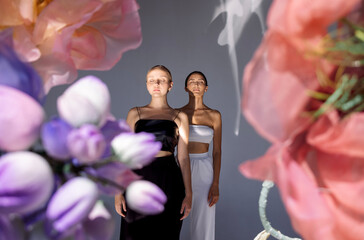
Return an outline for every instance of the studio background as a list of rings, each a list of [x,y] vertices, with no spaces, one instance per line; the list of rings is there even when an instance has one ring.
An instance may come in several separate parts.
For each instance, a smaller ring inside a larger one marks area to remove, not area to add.
[[[239,134],[235,135],[238,104],[233,74],[228,47],[219,45],[217,40],[226,23],[226,13],[222,13],[212,21],[216,8],[221,4],[223,0],[186,0],[182,1],[162,0],[138,0],[143,40],[139,48],[126,52],[118,64],[109,71],[100,72],[96,71],[80,71],[79,78],[91,74],[99,77],[108,85],[111,95],[112,107],[111,111],[115,117],[125,119],[130,108],[136,106],[142,106],[149,103],[150,97],[146,89],[145,77],[149,68],[158,64],[164,65],[171,70],[174,83],[173,90],[169,93],[168,100],[171,107],[180,107],[187,103],[188,96],[184,89],[184,79],[190,71],[198,70],[204,72],[209,82],[209,87],[204,99],[206,105],[221,112],[222,116],[222,162],[220,178],[220,199],[217,205],[216,216],[216,240],[253,239],[263,229],[258,214],[258,201],[261,188],[261,182],[245,178],[238,170],[239,164],[247,160],[255,158],[264,154],[270,144],[260,137],[241,114],[238,124],[239,128]],[[238,89],[241,93],[241,81],[245,66],[249,61],[262,39],[262,29],[257,15],[252,14],[247,23],[237,43],[236,52],[237,56],[239,81]],[[298,236],[293,230],[280,198],[278,191],[275,187],[270,193],[268,199],[267,216],[273,227],[292,237]],[[53,87],[48,96],[46,103],[46,110],[49,117],[56,114],[56,99],[65,90],[66,86]],[[115,217],[116,227],[113,239],[118,239],[119,233],[120,218],[114,210],[113,197],[104,196],[105,202]],[[181,240],[188,240],[189,220],[183,222]],[[263,0],[261,8],[265,18],[272,0]]]

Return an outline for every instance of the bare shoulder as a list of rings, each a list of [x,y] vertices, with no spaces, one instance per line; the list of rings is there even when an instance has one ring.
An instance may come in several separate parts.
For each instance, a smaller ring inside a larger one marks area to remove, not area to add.
[[[138,116],[138,107],[134,107],[130,109],[128,113],[128,117],[131,116],[129,117],[134,118]]]
[[[127,122],[129,126],[133,129],[136,122],[139,118],[138,107],[134,107],[130,109],[127,116]]]
[[[214,109],[209,109],[209,114],[214,121],[217,120],[221,120],[221,114],[218,110]]]
[[[180,109],[176,109],[178,112],[178,114],[175,120],[176,120],[177,125],[180,126],[184,123],[184,124],[188,124],[188,117],[186,113],[182,110]]]

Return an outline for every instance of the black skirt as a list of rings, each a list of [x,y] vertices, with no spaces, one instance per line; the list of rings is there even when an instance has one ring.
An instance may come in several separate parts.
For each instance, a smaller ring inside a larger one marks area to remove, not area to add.
[[[152,182],[161,188],[167,196],[167,200],[164,211],[157,215],[142,215],[132,210],[127,207],[126,217],[122,219],[121,223],[120,236],[120,240],[144,240],[149,239],[174,240],[178,240],[180,233],[182,224],[180,210],[185,194],[184,186],[181,171],[177,163],[173,154],[169,156],[156,158],[152,163],[134,172],[143,177],[143,179]]]

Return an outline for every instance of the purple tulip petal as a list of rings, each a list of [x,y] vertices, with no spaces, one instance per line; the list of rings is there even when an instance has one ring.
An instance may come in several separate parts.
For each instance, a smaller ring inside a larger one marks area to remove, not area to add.
[[[153,134],[141,132],[142,133],[122,133],[114,138],[111,144],[114,152],[118,159],[122,162],[126,164],[130,167],[134,169],[139,168],[148,164],[153,160],[156,154],[160,151],[161,147],[161,143],[155,141],[155,137]]]
[[[102,201],[98,201],[90,213],[87,218],[83,223],[83,228],[86,235],[87,236],[89,236],[89,239],[98,240],[107,240],[111,239],[114,233],[115,225],[115,221],[113,217],[110,213],[105,207]]]
[[[58,111],[61,117],[70,124],[75,127],[79,127],[84,124],[92,124],[100,126],[104,125],[109,115],[110,103],[110,95],[107,87],[101,80],[94,76],[86,76],[70,86],[66,90],[58,99],[57,103]]]
[[[126,194],[126,201],[128,202],[128,206],[133,210],[143,214],[149,215],[158,214],[164,210],[164,205],[167,200],[167,198],[163,191],[156,185],[150,182],[143,180],[132,182],[127,189]]]
[[[70,132],[68,136],[67,142],[68,148],[72,156],[78,159],[79,162],[85,164],[90,164],[98,160],[100,160],[105,151],[106,147],[106,142],[103,136],[97,127],[93,125],[86,124],[79,128],[80,129],[75,129]]]
[[[0,73],[1,71],[0,80],[0,85],[5,85],[19,90],[29,95],[35,100],[42,103],[45,95],[43,88],[42,80],[36,71],[27,63],[22,62],[19,58],[15,52],[12,47],[12,31],[6,30],[0,34]]]
[[[69,133],[71,132],[72,128],[68,123],[59,118],[56,118],[44,124],[43,123],[41,134],[42,142],[45,149],[48,154],[53,157],[57,159],[66,160],[71,157],[67,144],[67,138]]]
[[[51,229],[49,233],[51,237],[57,236],[61,236],[63,237],[72,234],[75,229],[76,224],[85,219],[92,209],[95,204],[98,197],[98,192],[96,184],[87,178],[80,177],[76,177],[67,182],[59,189],[57,191],[51,199],[46,212],[47,222]]]
[[[39,155],[31,152],[14,152],[12,153],[8,153],[0,157],[0,213],[23,213],[21,214],[32,212],[42,207],[50,197],[54,184],[54,180],[52,171],[46,160]]]
[[[41,125],[44,119],[44,112],[40,104],[29,96],[11,87],[0,85],[0,107],[1,111],[0,118],[0,150],[11,151],[23,150],[29,148],[39,137]]]

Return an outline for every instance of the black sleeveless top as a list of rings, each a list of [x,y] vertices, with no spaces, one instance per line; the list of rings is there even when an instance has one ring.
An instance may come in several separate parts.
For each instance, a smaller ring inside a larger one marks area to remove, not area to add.
[[[174,150],[178,142],[178,136],[177,131],[178,127],[174,120],[160,119],[140,119],[135,123],[135,127],[134,130],[136,133],[141,132],[145,132],[154,134],[156,138],[156,141],[162,142],[162,146],[161,150],[164,151],[168,151],[174,154]],[[179,112],[178,112],[175,118],[177,117]],[[138,108],[138,112],[139,114],[139,110]]]

